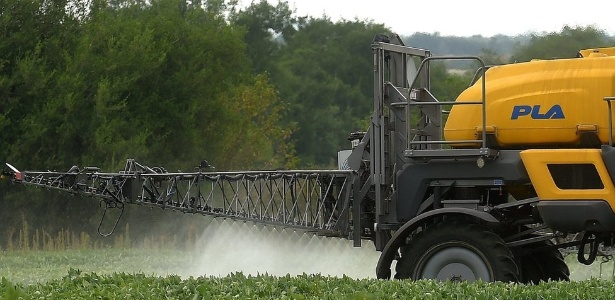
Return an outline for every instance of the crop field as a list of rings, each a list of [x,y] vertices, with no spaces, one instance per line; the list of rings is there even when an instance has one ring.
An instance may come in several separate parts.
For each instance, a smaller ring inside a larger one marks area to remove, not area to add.
[[[611,299],[615,289],[615,281],[611,280],[613,263],[603,265],[602,278],[599,278],[599,263],[588,267],[572,263],[572,282],[551,282],[533,286],[498,283],[442,283],[430,281],[388,281],[369,278],[353,278],[348,276],[312,275],[304,274],[280,276],[235,272],[222,276],[195,276],[193,267],[198,260],[195,253],[173,250],[126,249],[122,250],[104,249],[102,250],[4,252],[0,258],[0,272],[2,279],[0,286],[0,299],[206,299],[427,299],[589,299]]]
[[[139,272],[133,273],[115,272],[110,269],[121,269],[139,268],[135,265],[122,265],[122,262],[130,262],[130,255],[117,258],[123,253],[110,251],[103,254],[96,263],[84,262],[84,253],[55,253],[46,257],[52,260],[47,264],[41,265],[39,259],[19,272],[10,274],[9,278],[3,277],[0,283],[0,299],[611,299],[615,289],[615,281],[595,278],[580,281],[564,282],[551,282],[527,286],[519,284],[491,283],[446,283],[423,280],[415,282],[407,281],[367,279],[356,279],[345,276],[331,276],[302,274],[294,276],[246,275],[241,272],[219,277],[183,277],[176,275],[161,275]],[[86,269],[96,264],[101,268],[99,273],[81,271],[76,269],[44,271],[68,264],[80,265]],[[156,253],[159,257],[151,258],[151,264],[145,268],[152,270],[164,267],[167,263],[172,266],[172,261],[166,261],[163,253]],[[10,255],[10,261],[18,263],[20,259],[15,255]],[[33,256],[24,254],[21,258],[24,262]],[[41,272],[41,278],[27,272]],[[46,276],[50,279],[44,281],[38,281]],[[6,274],[7,269],[3,267],[2,273]],[[60,272],[65,275],[56,277]],[[174,262],[182,264],[182,260]],[[18,283],[20,277],[24,281]],[[111,259],[108,265],[106,259]],[[47,254],[39,253],[42,257]],[[1,265],[6,266],[6,261]]]
[[[17,250],[0,252],[0,299],[589,299],[612,299],[615,292],[613,277],[613,260],[603,264],[598,261],[590,266],[582,266],[575,262],[575,255],[569,255],[567,259],[571,268],[571,282],[551,282],[533,286],[498,283],[443,283],[431,281],[416,281],[378,280],[373,278],[378,253],[368,245],[361,248],[353,248],[350,241],[322,237],[304,236],[291,231],[279,231],[233,222],[214,222],[191,249],[162,247],[110,248],[48,251],[36,250]]]

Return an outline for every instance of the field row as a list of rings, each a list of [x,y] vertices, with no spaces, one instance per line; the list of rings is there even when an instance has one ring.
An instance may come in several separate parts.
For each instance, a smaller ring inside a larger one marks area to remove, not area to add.
[[[571,269],[571,282],[552,282],[534,286],[507,284],[463,283],[459,284],[439,283],[428,281],[386,281],[373,279],[376,252],[371,249],[356,249],[338,239],[312,238],[305,242],[292,236],[280,238],[276,248],[270,248],[249,239],[247,234],[241,238],[229,240],[228,246],[215,236],[206,236],[207,243],[191,251],[182,251],[167,249],[108,249],[45,251],[0,251],[0,299],[82,299],[86,298],[109,299],[256,299],[264,298],[273,299],[425,299],[588,299],[611,299],[615,286],[613,279],[613,261],[584,266],[574,262],[575,255],[568,255],[567,261]],[[337,260],[323,260],[324,255]],[[281,257],[295,252],[296,256]]]
[[[267,275],[247,276],[237,273],[224,277],[193,277],[182,279],[178,276],[157,277],[140,274],[115,273],[108,275],[98,275],[94,273],[84,273],[73,269],[61,279],[32,285],[13,284],[3,277],[0,286],[0,299],[183,299],[589,299],[612,299],[615,281],[593,279],[576,282],[551,282],[528,286],[517,284],[493,283],[460,283],[425,281],[408,281],[365,279],[358,280],[347,277],[333,277],[317,275],[305,275],[276,277]]]

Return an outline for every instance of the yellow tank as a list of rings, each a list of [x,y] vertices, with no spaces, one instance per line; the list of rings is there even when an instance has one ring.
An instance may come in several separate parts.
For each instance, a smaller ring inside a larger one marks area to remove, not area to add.
[[[581,136],[585,133],[597,136],[601,143],[608,143],[608,121],[607,104],[603,97],[615,96],[615,48],[586,49],[579,53],[580,58],[549,60],[534,60],[529,62],[491,67],[486,73],[486,118],[487,132],[493,133],[497,147],[508,148],[525,148],[531,146],[560,147],[573,147],[581,144]],[[482,128],[482,117],[480,105],[457,105],[452,108],[444,129],[445,139],[450,141],[479,139]],[[481,80],[459,95],[457,102],[481,100]]]

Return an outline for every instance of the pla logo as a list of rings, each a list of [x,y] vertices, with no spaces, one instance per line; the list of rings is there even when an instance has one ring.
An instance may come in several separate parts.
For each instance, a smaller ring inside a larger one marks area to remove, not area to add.
[[[529,116],[533,119],[537,119],[541,120],[548,119],[564,119],[565,117],[561,106],[556,104],[547,110],[541,109],[541,105],[536,105],[532,106],[526,105],[520,105],[514,106],[511,116],[511,120],[515,120],[521,117],[525,116]]]

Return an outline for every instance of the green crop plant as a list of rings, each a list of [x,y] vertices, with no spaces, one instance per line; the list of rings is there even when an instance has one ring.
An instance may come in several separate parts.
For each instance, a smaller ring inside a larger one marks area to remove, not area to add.
[[[164,277],[150,276],[139,273],[132,274],[120,273],[101,275],[94,273],[84,273],[78,270],[72,269],[63,278],[43,283],[29,285],[15,284],[3,277],[0,287],[0,299],[197,299],[465,299],[612,299],[612,293],[615,288],[615,282],[611,280],[592,279],[578,282],[548,282],[535,285],[526,285],[510,283],[486,283],[482,282],[468,283],[437,282],[429,280],[411,281],[364,279],[359,280],[346,277],[331,277],[319,275],[307,275],[274,277],[269,275],[247,276],[241,273],[235,273],[225,277],[192,277],[183,279],[173,275]]]

